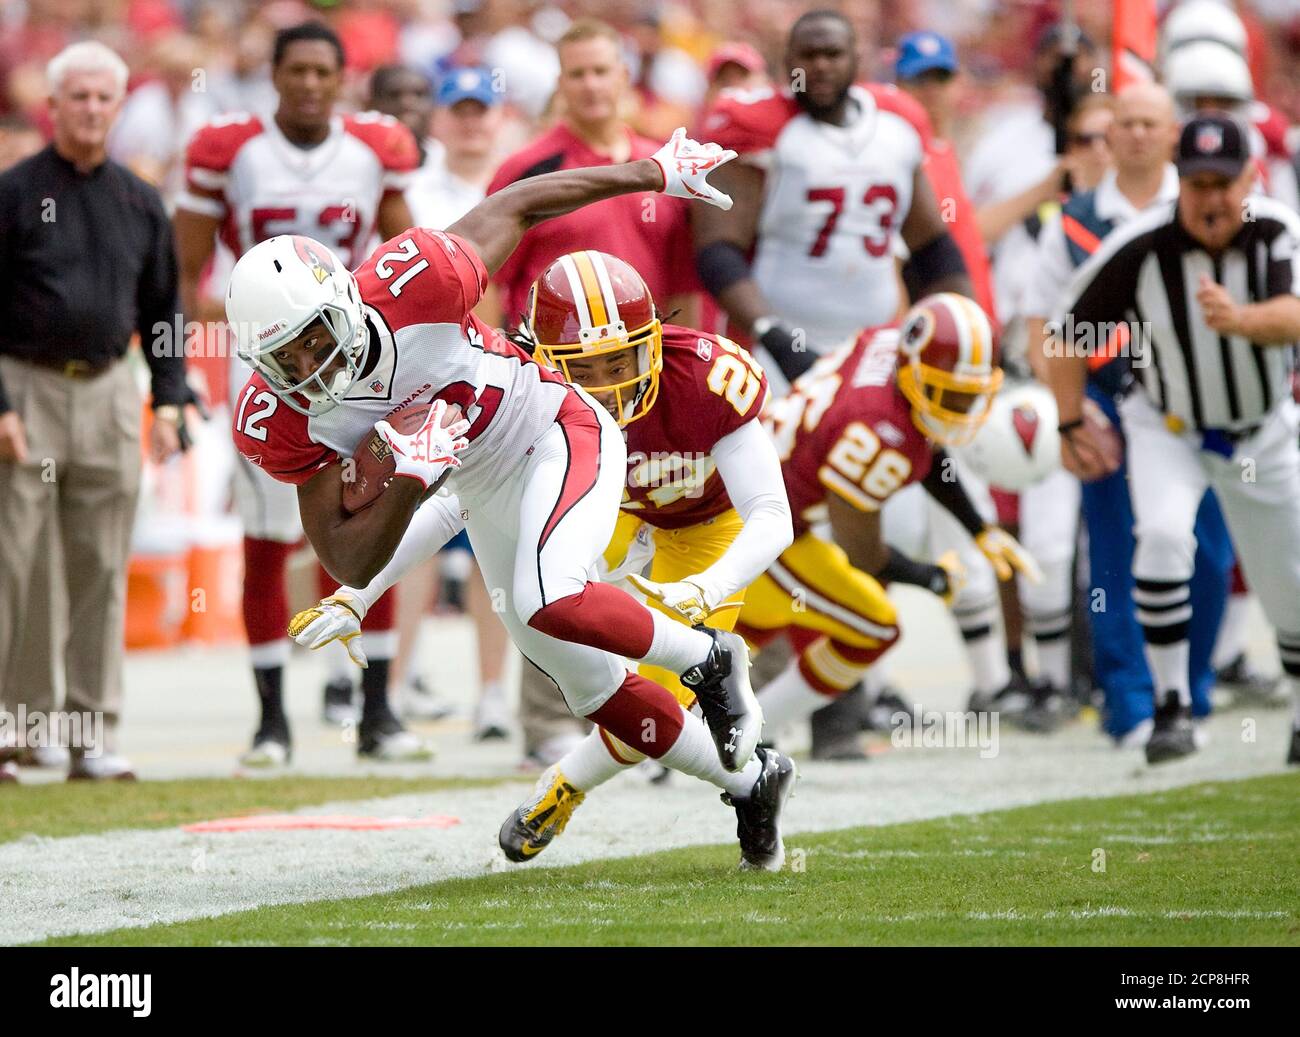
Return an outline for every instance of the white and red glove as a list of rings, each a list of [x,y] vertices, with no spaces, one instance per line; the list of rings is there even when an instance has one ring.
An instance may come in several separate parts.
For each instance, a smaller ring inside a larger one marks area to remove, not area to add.
[[[375,424],[376,431],[390,447],[394,458],[396,474],[416,479],[427,489],[436,483],[448,469],[460,468],[462,462],[454,455],[468,446],[468,440],[463,438],[470,426],[469,421],[463,418],[443,428],[442,421],[446,408],[446,401],[439,399],[434,401],[423,423],[417,431],[409,435],[400,434],[384,419]]]
[[[627,578],[630,583],[649,598],[659,602],[666,608],[674,612],[690,625],[701,624],[720,608],[738,607],[738,603],[727,603],[719,604],[716,593],[707,587],[704,582],[695,577],[689,577],[678,582],[659,583],[636,574],[630,574]]]
[[[661,191],[669,196],[704,201],[727,211],[734,205],[731,198],[707,183],[708,173],[738,156],[735,151],[725,150],[715,143],[702,144],[687,137],[684,127],[679,127],[672,135],[669,141],[652,156],[663,174],[664,185]]]

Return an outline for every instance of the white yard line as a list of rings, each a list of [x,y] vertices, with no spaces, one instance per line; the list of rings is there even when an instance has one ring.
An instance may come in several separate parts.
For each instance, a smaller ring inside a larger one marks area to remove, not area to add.
[[[300,813],[419,817],[435,813],[454,814],[463,823],[447,829],[414,828],[359,832],[331,830],[197,835],[176,829],[111,831],[104,834],[57,838],[28,837],[0,846],[0,944],[231,913],[266,905],[344,898],[510,869],[496,850],[497,827],[527,789],[524,783],[322,805]],[[1287,715],[1260,714],[1258,742],[1240,742],[1240,715],[1227,714],[1210,721],[1211,744],[1189,760],[1149,770],[1136,751],[1115,751],[1083,727],[1071,728],[1047,739],[1004,731],[999,756],[985,760],[973,749],[894,750],[865,765],[808,764],[788,812],[787,847],[798,847],[798,833],[937,817],[1067,798],[1156,791],[1207,780],[1241,778],[1281,771]],[[630,774],[589,797],[562,838],[529,868],[640,854],[687,845],[729,842],[734,836],[734,817],[705,785],[675,776],[667,787],[652,787]],[[1130,841],[1136,837],[1129,822],[1116,817],[1098,833],[1099,839]]]

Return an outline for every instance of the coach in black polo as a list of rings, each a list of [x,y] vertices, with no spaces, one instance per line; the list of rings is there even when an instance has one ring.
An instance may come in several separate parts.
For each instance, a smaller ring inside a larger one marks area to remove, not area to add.
[[[140,477],[140,395],[124,356],[134,332],[140,331],[151,373],[154,414],[150,444],[154,458],[163,460],[179,448],[180,407],[187,399],[182,348],[155,349],[155,326],[174,327],[177,304],[177,267],[168,219],[157,191],[106,157],[105,138],[123,100],[128,68],[104,45],[87,41],[66,49],[49,64],[50,107],[55,132],[53,144],[0,176],[0,416],[0,701],[11,710],[46,674],[23,674],[17,644],[20,630],[50,642],[51,616],[27,595],[37,558],[41,530],[48,524],[61,540],[69,603],[65,710],[104,713],[105,745],[73,748],[72,776],[94,778],[124,777],[130,766],[112,751],[120,702],[127,557]]]
[[[1282,204],[1252,193],[1256,176],[1245,128],[1228,115],[1210,112],[1184,125],[1178,146],[1179,198],[1113,232],[1072,282],[1054,328],[1063,336],[1048,368],[1061,415],[1064,463],[1084,479],[1104,474],[1107,466],[1097,425],[1083,417],[1087,349],[1105,339],[1107,324],[1128,323],[1131,386],[1119,409],[1127,442],[1130,486],[1135,518],[1134,597],[1157,693],[1155,728],[1146,753],[1152,763],[1194,752],[1188,673],[1189,581],[1193,572],[1195,514],[1204,490],[1211,486],[1219,498],[1248,582],[1275,628],[1284,672],[1298,703],[1288,760],[1300,764],[1300,448],[1297,444],[1297,408],[1289,393],[1293,350],[1300,337],[1300,216]]]

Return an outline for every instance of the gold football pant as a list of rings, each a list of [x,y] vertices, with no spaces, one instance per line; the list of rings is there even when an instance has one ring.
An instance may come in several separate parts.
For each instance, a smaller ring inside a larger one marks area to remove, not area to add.
[[[721,558],[743,526],[743,521],[733,508],[712,519],[676,530],[661,529],[646,524],[634,513],[622,511],[604,558],[611,571],[624,559],[638,534],[651,537],[654,545],[654,555],[647,578],[659,583],[676,582],[701,572]],[[677,674],[663,668],[641,665],[637,672],[669,690],[687,710],[695,701],[695,695],[682,684]],[[602,729],[601,736],[615,758],[626,763],[639,762],[644,756],[615,739]],[[740,609],[733,607],[718,609],[705,623],[710,627],[729,631],[734,629]],[[679,622],[686,622],[678,613],[653,600],[646,600],[647,607],[661,611]],[[738,604],[745,600],[743,588],[724,601]]]
[[[802,534],[748,590],[736,627],[753,645],[760,646],[787,630],[798,653],[798,670],[810,686],[820,693],[834,698],[856,685],[870,665],[895,643],[899,634],[897,614],[882,585],[873,577],[853,567],[843,549],[808,533]]]

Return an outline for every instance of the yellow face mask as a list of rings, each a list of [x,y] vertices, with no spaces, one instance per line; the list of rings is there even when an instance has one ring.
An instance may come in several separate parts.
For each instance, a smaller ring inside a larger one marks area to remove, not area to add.
[[[657,398],[663,363],[661,322],[656,320],[625,334],[617,324],[618,333],[605,338],[576,343],[556,344],[537,342],[536,353],[538,360],[561,373],[565,380],[580,386],[609,409],[622,428],[644,416],[653,406]],[[621,353],[631,360],[630,366],[621,364]],[[623,368],[628,368],[624,378]]]

